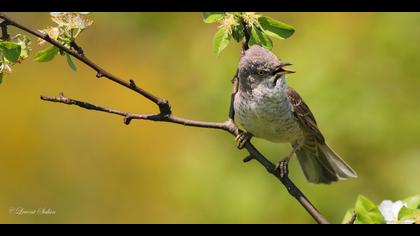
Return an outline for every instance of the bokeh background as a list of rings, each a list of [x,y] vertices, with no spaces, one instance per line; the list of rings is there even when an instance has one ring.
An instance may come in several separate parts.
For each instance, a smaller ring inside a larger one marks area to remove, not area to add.
[[[128,111],[143,113],[156,112],[156,107],[141,97],[105,79],[97,79],[92,70],[76,61],[78,69],[75,73],[67,65],[64,57],[56,57],[51,63],[37,63],[31,58],[13,68],[13,73],[5,77],[0,87],[0,223],[313,223],[312,219],[288,193],[280,183],[255,162],[242,164],[247,152],[237,150],[232,136],[220,131],[185,127],[173,124],[135,121],[128,127],[123,124],[122,118],[59,104],[46,103],[38,99],[40,95],[56,95],[62,91],[69,97]],[[289,76],[289,83],[300,92],[313,111],[328,142],[359,173],[359,178],[326,186],[307,183],[296,160],[291,161],[290,171],[292,179],[330,221],[339,224],[348,208],[353,206],[358,194],[363,194],[378,203],[384,199],[396,200],[420,193],[420,107],[419,103],[420,83],[420,13],[261,13],[291,24],[297,29],[295,35],[287,40],[274,40],[274,52],[282,59],[293,63],[297,73]],[[219,57],[212,52],[212,37],[216,30],[216,24],[203,24],[200,13],[91,13],[88,17],[95,21],[94,25],[80,36],[78,41],[90,58],[111,72],[126,79],[135,79],[138,85],[170,100],[176,115],[198,120],[221,121],[226,119],[232,79],[239,57],[240,44],[232,42]],[[15,20],[35,29],[42,29],[52,24],[48,13],[9,13]],[[254,139],[256,146],[274,162],[279,160],[289,149],[289,145]],[[56,211],[55,215],[34,216],[9,214],[9,210],[16,207],[28,209],[49,208]],[[42,49],[33,37],[33,52]]]

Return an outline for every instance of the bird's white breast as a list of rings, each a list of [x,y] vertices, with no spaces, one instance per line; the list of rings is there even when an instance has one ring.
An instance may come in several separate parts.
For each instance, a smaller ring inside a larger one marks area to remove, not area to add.
[[[303,133],[296,119],[293,114],[285,92],[285,82],[281,83],[280,81],[274,86],[268,86],[262,83],[258,87],[253,89],[251,93],[242,92],[240,91],[236,94],[234,107],[239,122],[245,129],[247,131],[255,136],[274,142],[294,142],[303,138]]]

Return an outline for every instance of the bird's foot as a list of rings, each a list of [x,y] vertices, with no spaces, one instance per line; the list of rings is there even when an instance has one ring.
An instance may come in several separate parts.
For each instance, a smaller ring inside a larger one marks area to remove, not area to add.
[[[236,136],[235,140],[237,144],[238,149],[243,149],[246,142],[247,142],[251,139],[253,135],[247,132],[241,132],[240,134]]]
[[[293,147],[290,153],[279,162],[276,166],[274,170],[279,172],[280,174],[280,178],[284,178],[288,177],[289,172],[288,167],[289,162],[291,158],[295,152],[298,147],[298,145],[292,145]]]
[[[289,172],[288,167],[288,165],[290,160],[290,156],[287,156],[287,157],[283,159],[276,165],[275,170],[275,171],[279,171],[281,179],[282,178],[288,177]]]

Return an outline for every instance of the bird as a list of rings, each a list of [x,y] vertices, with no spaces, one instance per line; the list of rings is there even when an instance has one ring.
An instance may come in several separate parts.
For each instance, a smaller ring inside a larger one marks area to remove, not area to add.
[[[258,45],[253,45],[246,50],[240,59],[237,70],[238,90],[234,97],[234,111],[239,123],[246,130],[235,137],[240,149],[253,137],[260,138],[276,143],[290,143],[292,147],[291,152],[279,162],[276,167],[280,172],[282,176],[288,175],[288,162],[295,153],[308,183],[327,184],[340,180],[357,177],[356,172],[327,144],[323,135],[317,125],[314,115],[298,93],[286,83],[286,74],[296,73],[283,67],[292,65],[280,60],[270,51]]]

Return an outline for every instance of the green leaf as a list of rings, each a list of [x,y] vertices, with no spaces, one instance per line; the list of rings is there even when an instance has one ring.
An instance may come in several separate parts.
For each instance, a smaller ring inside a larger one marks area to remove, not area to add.
[[[207,23],[213,23],[218,21],[222,19],[225,15],[225,13],[223,12],[203,12],[202,14],[204,22]]]
[[[404,207],[401,208],[398,214],[398,221],[403,222],[407,220],[411,220],[415,221],[420,219],[420,210],[416,209],[411,209],[404,206]]]
[[[72,60],[71,56],[70,55],[66,53],[66,56],[67,62],[71,69],[75,71],[77,70],[77,68],[73,61]]]
[[[267,37],[267,36],[264,32],[259,29],[255,27],[252,27],[251,30],[250,35],[250,39],[248,45],[251,46],[255,44],[259,45],[269,50],[271,50],[273,46],[271,39]]]
[[[404,199],[403,202],[406,203],[408,208],[416,209],[420,209],[420,195],[415,195],[417,196],[414,196]]]
[[[214,36],[213,41],[213,48],[216,54],[217,52],[218,56],[222,50],[226,48],[229,42],[231,37],[226,29],[222,28],[218,30]]]
[[[355,208],[357,215],[357,222],[355,223],[368,224],[384,224],[386,223],[381,213],[376,205],[371,201],[367,198],[361,195],[359,195],[359,196],[356,203]]]
[[[349,222],[351,219],[355,210],[356,209],[352,208],[348,210],[347,211],[342,221],[342,224],[346,224],[349,223]]]
[[[39,50],[34,59],[34,60],[38,62],[46,62],[50,61],[58,54],[59,50],[57,47],[53,46],[52,46],[48,48],[40,51]]]
[[[3,52],[4,55],[6,59],[14,63],[17,63],[21,53],[21,46],[17,43],[5,41],[1,41],[0,44],[0,48]]]
[[[232,37],[238,42],[240,42],[244,36],[244,30],[245,30],[243,25],[241,24],[234,26],[232,30]]]
[[[272,18],[264,16],[263,16],[258,19],[261,26],[266,34],[272,37],[278,38],[281,39],[285,39],[291,36],[295,31],[295,29],[291,26],[282,22],[276,20]]]
[[[0,73],[0,85],[2,83],[3,79],[3,73]]]

